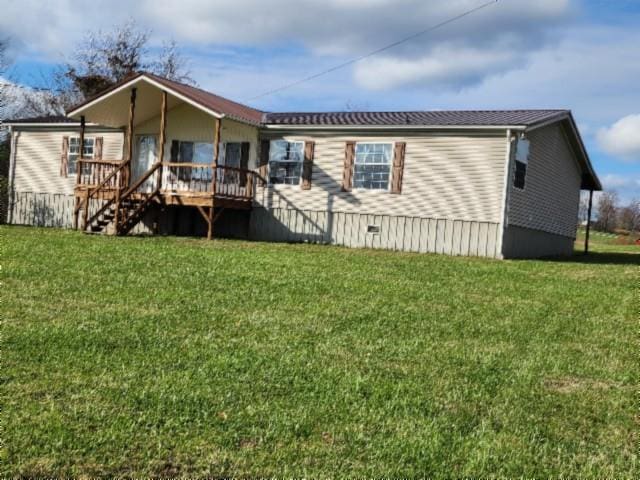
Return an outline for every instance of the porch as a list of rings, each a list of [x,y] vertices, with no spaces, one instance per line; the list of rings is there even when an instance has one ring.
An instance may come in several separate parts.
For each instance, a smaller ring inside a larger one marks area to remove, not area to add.
[[[120,126],[125,132],[122,160],[93,158],[81,147],[77,161],[75,188],[74,227],[88,232],[124,235],[131,231],[135,225],[151,215],[160,216],[167,206],[193,207],[207,222],[207,238],[214,237],[214,225],[223,210],[251,210],[258,174],[249,167],[249,151],[257,148],[257,128],[248,122],[242,123],[246,137],[256,138],[255,142],[239,142],[229,133],[224,140],[221,133],[224,115],[189,98],[184,91],[177,92],[167,85],[154,81],[145,75],[125,84],[78,108],[69,115],[78,114],[80,120],[79,145],[85,145],[85,126],[87,121],[112,126]],[[228,144],[222,141],[236,141],[225,157],[224,152]],[[237,119],[224,119],[229,124],[240,124]],[[123,98],[128,98],[128,108],[124,108]],[[174,115],[173,123],[167,122],[170,114]],[[122,125],[126,117],[126,127]]]

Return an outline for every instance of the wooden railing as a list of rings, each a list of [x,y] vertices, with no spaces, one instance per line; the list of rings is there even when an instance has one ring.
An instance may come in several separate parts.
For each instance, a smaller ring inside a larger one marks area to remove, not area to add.
[[[81,210],[83,210],[83,224],[82,229],[85,230],[90,223],[107,209],[113,202],[113,197],[110,199],[89,219],[89,205],[92,198],[102,191],[106,190],[119,192],[126,187],[128,180],[128,172],[129,162],[125,161],[111,162],[87,160],[78,160],[81,169],[88,170],[85,175],[81,170],[80,179],[90,182],[79,185],[85,186],[84,195],[77,204],[75,215]]]
[[[115,225],[117,234],[126,234],[137,222],[151,202],[159,193],[158,177],[157,173],[161,167],[161,163],[156,163],[134,182],[128,189],[123,192],[118,191],[115,200],[116,204]],[[122,209],[122,205],[131,203],[131,196],[137,193],[141,198],[137,198],[138,202],[126,208]]]
[[[102,189],[112,189],[121,188],[124,182],[125,186],[128,181],[127,175],[114,176],[113,173],[119,170],[122,172],[121,168],[125,162],[118,160],[105,160],[83,159],[78,159],[77,163],[80,170],[78,186],[96,186],[100,185]],[[104,182],[108,178],[110,182]]]
[[[79,198],[74,213],[76,220],[82,210],[82,226],[84,230],[115,204],[115,216],[116,232],[126,227],[125,222],[145,209],[150,201],[159,194],[176,195],[201,195],[208,196],[215,192],[214,197],[251,202],[257,174],[250,170],[226,166],[218,166],[214,169],[210,164],[157,162],[141,176],[137,178],[131,184],[130,161],[111,161],[83,159],[78,161],[81,169],[78,186],[83,188],[78,192]],[[98,211],[89,217],[89,206],[92,199],[101,199],[105,201]],[[121,206],[131,198],[141,203],[130,212],[122,210]],[[98,196],[109,191],[109,196]]]
[[[195,163],[172,163],[164,162],[163,166],[162,191],[174,193],[195,193],[212,194],[214,186],[213,177],[214,168],[210,165]],[[227,166],[217,166],[215,170],[215,196],[237,199],[250,200],[253,195],[253,188],[255,180],[255,173],[250,170]]]

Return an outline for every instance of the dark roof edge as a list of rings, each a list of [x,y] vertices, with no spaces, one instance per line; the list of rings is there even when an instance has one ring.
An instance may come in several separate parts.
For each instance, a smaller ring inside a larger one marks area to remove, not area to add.
[[[582,189],[598,191],[603,190],[602,184],[596,173],[585,145],[572,113],[570,110],[567,117],[569,122],[575,139],[582,155],[587,170],[587,174],[583,173],[583,176],[581,186]]]

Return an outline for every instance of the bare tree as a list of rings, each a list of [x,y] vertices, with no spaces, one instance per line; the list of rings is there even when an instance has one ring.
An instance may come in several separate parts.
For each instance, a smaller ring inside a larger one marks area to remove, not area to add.
[[[618,217],[618,223],[619,227],[632,233],[636,232],[640,230],[640,200],[632,200],[628,205],[620,209]]]
[[[59,102],[67,106],[93,96],[116,83],[140,71],[149,71],[165,77],[185,83],[194,83],[187,69],[187,61],[182,55],[174,41],[166,42],[155,56],[149,46],[150,30],[140,28],[132,19],[107,31],[88,32],[66,66],[56,75]]]
[[[189,71],[187,59],[181,54],[175,41],[171,41],[164,43],[160,52],[158,60],[154,64],[152,70],[156,74],[165,78],[183,83],[191,84],[195,83],[190,76],[191,72]]]
[[[5,94],[7,86],[4,76],[8,66],[7,49],[8,51],[8,39],[0,39],[0,123],[5,116],[5,110],[7,103],[6,95]]]
[[[9,181],[8,181],[10,150],[10,140],[2,123],[6,115],[7,101],[6,94],[6,80],[4,76],[9,65],[7,54],[9,39],[0,39],[0,225],[6,222],[9,200]]]
[[[600,194],[597,206],[597,217],[596,227],[600,230],[609,232],[613,231],[616,226],[618,209],[618,194],[614,191],[609,192],[605,191]]]

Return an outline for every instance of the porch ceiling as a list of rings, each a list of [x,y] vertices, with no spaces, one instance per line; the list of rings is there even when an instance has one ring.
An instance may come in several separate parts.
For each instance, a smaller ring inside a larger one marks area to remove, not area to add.
[[[136,97],[134,123],[136,125],[146,121],[160,114],[162,98],[161,89],[147,82],[141,81],[103,97],[94,102],[90,102],[85,106],[72,114],[70,118],[79,119],[83,114],[87,122],[112,127],[121,128],[127,126],[128,120],[131,88],[137,88]],[[184,102],[168,92],[168,101],[167,108],[171,109]]]

